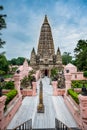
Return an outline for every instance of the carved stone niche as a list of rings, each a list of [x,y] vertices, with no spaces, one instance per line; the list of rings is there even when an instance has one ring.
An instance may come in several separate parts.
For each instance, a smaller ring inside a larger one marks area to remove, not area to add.
[[[40,60],[40,56],[38,54],[36,57],[36,63],[39,64]]]
[[[56,55],[53,55],[53,62],[55,65],[56,61]]]

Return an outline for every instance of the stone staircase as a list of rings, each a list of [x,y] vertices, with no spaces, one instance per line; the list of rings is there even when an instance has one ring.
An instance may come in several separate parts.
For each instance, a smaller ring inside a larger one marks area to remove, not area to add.
[[[80,130],[82,129],[76,128],[71,128],[71,130]]]
[[[45,129],[41,128],[40,129],[36,128],[38,129],[31,129],[34,130],[55,130],[55,128],[43,128]]]
[[[47,128],[41,129],[43,128],[39,129],[31,129],[34,130],[61,130],[61,128],[56,129],[54,128]],[[82,130],[77,128],[73,128],[67,129],[69,128],[65,129],[67,128],[63,128],[63,130]]]
[[[65,130],[82,130],[78,128],[57,128],[59,129],[53,128],[40,128],[38,129],[31,129],[34,130],[62,130],[60,129]]]
[[[57,119],[55,119],[55,128],[32,128],[32,119],[29,120],[21,124],[12,130],[81,130],[78,128],[70,128],[63,123]],[[7,128],[7,130],[8,130],[8,129]]]

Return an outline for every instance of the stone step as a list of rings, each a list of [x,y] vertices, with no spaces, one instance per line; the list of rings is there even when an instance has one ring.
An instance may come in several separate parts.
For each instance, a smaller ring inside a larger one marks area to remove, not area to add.
[[[54,128],[38,128],[36,129],[31,129],[34,130],[57,130]],[[80,130],[82,129],[76,128],[72,128],[69,130]],[[59,130],[61,130],[61,128],[56,128]],[[63,127],[63,130],[66,130],[66,128],[64,129]]]
[[[34,130],[55,130],[55,128],[38,128],[36,129],[31,129]]]
[[[76,127],[74,127],[70,129],[73,130],[82,130]]]

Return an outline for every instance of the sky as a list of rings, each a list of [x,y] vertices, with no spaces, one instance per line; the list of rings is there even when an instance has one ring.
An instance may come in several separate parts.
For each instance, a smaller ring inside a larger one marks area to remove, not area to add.
[[[1,31],[3,35],[2,36],[3,40],[7,41],[6,42],[3,49],[0,49],[0,52],[5,50],[7,59],[11,60],[9,59],[20,57],[24,57],[30,59],[31,52],[33,47],[34,47],[37,53],[37,49],[39,38],[41,26],[44,20],[44,16],[47,15],[51,28],[54,42],[55,50],[56,53],[57,48],[60,47],[61,53],[62,54],[65,52],[70,52],[73,57],[74,55],[74,50],[78,42],[78,40],[82,39],[86,40],[87,38],[87,0],[0,0],[0,5],[3,5],[4,9],[3,11],[0,11],[1,14],[7,14],[6,22],[7,24],[7,28],[2,30]]]

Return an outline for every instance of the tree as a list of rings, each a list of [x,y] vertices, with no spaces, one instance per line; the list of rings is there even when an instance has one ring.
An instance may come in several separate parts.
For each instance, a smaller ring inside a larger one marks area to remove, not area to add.
[[[7,73],[9,69],[8,62],[5,56],[4,55],[0,55],[0,73],[1,75]]]
[[[32,82],[34,78],[34,76],[32,76],[36,73],[34,72],[36,71],[33,70],[29,71],[28,78],[30,84],[32,87]]]
[[[83,76],[87,78],[87,71],[84,71],[83,75],[85,75]]]
[[[14,65],[23,65],[25,58],[23,57],[17,57],[19,58],[14,58],[9,61],[9,64]]]
[[[35,82],[35,79],[33,75],[34,73],[35,75],[35,71],[34,70],[30,70],[32,71],[29,71],[28,77],[26,76],[22,79],[21,84],[22,87],[26,88],[30,86],[32,89],[32,81],[34,80]]]
[[[75,58],[76,61],[75,62],[79,70],[87,70],[87,40],[79,40],[75,49],[74,48]]]
[[[57,80],[58,73],[58,69],[57,68],[53,68],[51,71],[51,76],[52,80]]]
[[[7,60],[5,56],[3,54],[5,53],[0,53],[0,75],[7,73],[7,72],[9,69]],[[0,31],[5,28],[6,28],[6,24],[5,19],[6,15],[2,14],[0,14]],[[3,48],[3,46],[5,43],[6,42],[2,40],[1,37],[2,33],[0,33],[0,48]],[[0,11],[2,11],[4,9],[3,6],[0,5]]]
[[[21,85],[24,89],[25,88],[29,87],[29,82],[27,76],[26,76],[22,79],[21,84]]]
[[[72,56],[69,55],[72,54],[68,52],[64,52],[62,56],[62,61],[64,65],[67,65],[68,63],[72,63]]]
[[[6,28],[6,24],[5,19],[6,15],[2,14],[0,14],[0,30],[3,30],[1,29]],[[5,43],[6,42],[2,40],[1,37],[0,37],[0,48],[3,48],[3,46]],[[0,11],[2,11],[4,9],[3,6],[0,6]],[[3,34],[1,33],[0,33],[0,36]]]
[[[19,65],[22,65],[24,62],[25,58],[23,57],[18,57],[16,62],[18,66]]]

